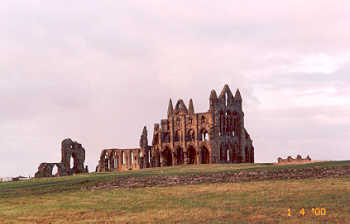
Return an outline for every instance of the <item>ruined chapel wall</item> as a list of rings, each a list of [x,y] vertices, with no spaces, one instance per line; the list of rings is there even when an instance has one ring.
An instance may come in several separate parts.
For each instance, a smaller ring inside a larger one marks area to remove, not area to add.
[[[140,161],[142,158],[141,148],[136,148],[134,149],[106,149],[101,152],[98,168],[99,173],[100,172],[116,171],[129,170],[136,170],[142,168],[142,165]]]

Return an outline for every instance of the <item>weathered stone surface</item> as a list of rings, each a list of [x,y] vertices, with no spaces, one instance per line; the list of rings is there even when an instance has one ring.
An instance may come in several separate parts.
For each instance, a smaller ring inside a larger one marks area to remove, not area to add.
[[[64,164],[62,163],[41,163],[38,168],[38,172],[36,174],[35,172],[35,177],[45,177],[60,176],[64,176],[68,175],[67,171]],[[57,166],[57,173],[52,173],[54,166]]]
[[[209,99],[209,111],[202,113],[195,113],[195,111],[192,98],[190,99],[188,109],[182,99],[178,100],[174,110],[171,98],[169,102],[167,114],[167,119],[162,119],[160,123],[154,125],[152,145],[148,146],[146,126],[143,130],[140,140],[140,148],[136,149],[114,149],[102,150],[96,171],[110,171],[134,169],[149,167],[169,166],[185,164],[231,163],[254,163],[254,149],[251,138],[244,126],[244,114],[242,110],[242,98],[238,89],[233,97],[233,95],[228,85],[225,85],[218,98],[215,89],[211,91]],[[131,159],[131,152],[135,157]],[[120,163],[126,160],[126,164]],[[125,158],[120,157],[124,155]]]
[[[41,163],[38,168],[38,170],[35,174],[35,177],[42,177],[63,176],[70,175],[80,173],[88,173],[88,166],[84,167],[85,155],[85,150],[80,143],[71,140],[71,139],[67,138],[62,141],[61,146],[61,150],[62,158],[60,163]],[[54,166],[57,166],[57,173],[55,174],[52,173]],[[74,166],[70,167],[71,158],[73,158],[73,165]]]
[[[297,155],[296,159],[294,159],[290,156],[289,156],[285,159],[283,159],[280,157],[277,158],[277,162],[280,163],[297,163],[310,162],[311,160],[310,156],[309,155],[304,159],[300,156],[302,155]]]
[[[61,149],[62,157],[61,161],[65,166],[67,168],[67,172],[70,174],[84,173],[85,171],[84,165],[85,157],[85,150],[80,143],[71,140],[71,139],[67,138],[62,141],[61,145]],[[70,167],[70,162],[72,156],[73,160],[73,167]]]
[[[213,183],[229,183],[247,181],[273,180],[294,179],[317,178],[350,176],[350,167],[348,166],[338,167],[325,167],[323,168],[317,167],[290,169],[285,168],[281,169],[255,170],[250,171],[248,170],[236,171],[219,173],[205,174],[180,175],[176,176],[157,176],[135,177],[119,177],[108,183],[100,183],[90,188],[92,189],[119,188],[149,187],[158,186],[183,185],[190,184]]]

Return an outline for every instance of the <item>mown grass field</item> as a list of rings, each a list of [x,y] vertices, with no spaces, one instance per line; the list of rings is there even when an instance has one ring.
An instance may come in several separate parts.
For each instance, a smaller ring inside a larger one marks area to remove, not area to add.
[[[187,185],[179,185],[164,187],[127,188],[117,188],[94,190],[88,188],[98,183],[111,181],[117,178],[129,176],[138,177],[166,175],[185,175],[202,173],[227,172],[246,170],[277,169],[315,167],[350,166],[350,161],[340,161],[295,165],[275,166],[271,164],[223,164],[156,168],[116,173],[105,173],[53,178],[44,178],[20,182],[0,183],[0,223],[350,223],[350,176],[335,178],[292,180],[273,180],[230,183]],[[327,214],[317,216],[312,212],[312,208],[324,208]],[[298,212],[303,208],[306,214],[302,215]],[[291,217],[287,215],[289,208]]]

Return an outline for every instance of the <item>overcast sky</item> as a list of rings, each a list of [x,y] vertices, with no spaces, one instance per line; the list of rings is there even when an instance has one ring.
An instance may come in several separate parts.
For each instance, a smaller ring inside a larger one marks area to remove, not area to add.
[[[193,97],[195,112],[206,112],[209,107],[209,95],[211,90],[221,91],[226,82],[232,90],[241,89],[246,127],[253,140],[256,162],[273,162],[278,157],[309,155],[316,160],[350,160],[350,4],[348,0],[326,1],[319,0],[261,1],[199,1],[178,0],[174,1],[114,1],[62,0],[58,1],[36,0],[3,0],[0,7],[0,176],[33,175],[41,162],[57,162],[61,159],[60,144],[63,139],[69,137],[82,143],[86,151],[86,161],[90,171],[94,171],[102,148],[116,148],[137,147],[143,126],[147,125],[150,142],[154,123],[166,118],[168,101],[171,96],[174,103],[181,97],[187,104],[189,99]]]

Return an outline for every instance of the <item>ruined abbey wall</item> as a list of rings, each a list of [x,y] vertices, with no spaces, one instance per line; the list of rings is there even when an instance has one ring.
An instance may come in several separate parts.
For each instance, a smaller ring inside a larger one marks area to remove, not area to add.
[[[311,160],[310,156],[309,155],[305,158],[303,159],[301,155],[297,155],[296,159],[292,158],[294,157],[289,156],[285,159],[283,159],[280,157],[277,158],[277,162],[280,163],[297,163],[310,162]]]
[[[89,168],[84,167],[85,155],[85,150],[80,143],[79,143],[68,138],[62,141],[61,146],[61,153],[62,157],[60,163],[50,163],[44,162],[39,165],[38,170],[35,174],[35,177],[43,177],[62,176],[71,175],[81,173],[87,173]],[[53,173],[54,167],[57,167],[57,173]],[[70,164],[71,159],[73,159],[73,165]]]
[[[242,98],[238,89],[234,95],[226,84],[218,97],[214,89],[212,90],[209,99],[209,111],[202,113],[195,113],[192,98],[189,102],[188,109],[182,99],[178,100],[174,108],[171,99],[169,100],[167,119],[162,119],[161,122],[154,125],[152,144],[148,145],[146,126],[143,130],[140,140],[140,148],[134,149],[110,149],[102,151],[98,165],[97,170],[102,172],[119,170],[136,169],[151,167],[169,166],[187,164],[231,163],[254,163],[254,149],[251,138],[244,126],[244,114],[242,110]]]

